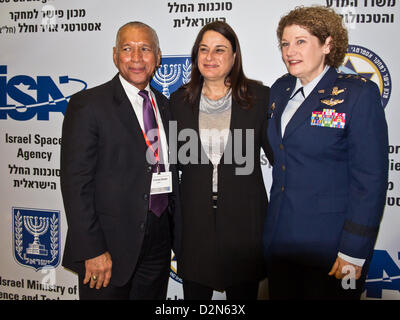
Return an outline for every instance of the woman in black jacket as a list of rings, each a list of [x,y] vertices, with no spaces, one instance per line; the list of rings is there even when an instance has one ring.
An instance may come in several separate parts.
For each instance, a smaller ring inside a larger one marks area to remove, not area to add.
[[[237,36],[228,24],[219,21],[208,24],[202,28],[198,35],[192,50],[192,70],[190,82],[181,88],[171,96],[170,103],[173,120],[177,120],[178,134],[178,163],[181,174],[181,182],[180,186],[183,222],[182,250],[177,258],[178,266],[178,274],[183,280],[184,299],[211,299],[214,290],[226,291],[227,299],[256,299],[259,283],[265,276],[262,248],[262,230],[268,202],[260,163],[260,152],[262,148],[271,163],[272,155],[266,136],[267,124],[267,105],[269,97],[269,88],[255,81],[247,79],[243,73],[241,53]]]

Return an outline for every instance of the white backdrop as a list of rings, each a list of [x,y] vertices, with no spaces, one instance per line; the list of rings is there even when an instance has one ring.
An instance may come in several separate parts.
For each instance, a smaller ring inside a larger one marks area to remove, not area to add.
[[[395,123],[399,116],[399,94],[396,90],[400,75],[398,56],[399,47],[395,39],[400,26],[399,0],[321,0],[303,1],[287,0],[275,1],[253,0],[208,1],[156,0],[137,1],[127,0],[102,1],[98,0],[0,0],[0,193],[0,299],[77,299],[77,276],[61,266],[61,260],[67,228],[59,183],[59,163],[61,127],[66,106],[70,95],[80,90],[98,85],[111,79],[117,72],[112,60],[112,50],[117,29],[127,21],[139,20],[151,25],[158,33],[163,56],[163,65],[154,84],[167,95],[180,86],[190,73],[190,52],[196,35],[204,23],[218,19],[227,21],[236,32],[241,44],[245,72],[248,77],[260,80],[269,86],[286,71],[281,61],[276,38],[276,28],[280,17],[296,6],[316,4],[331,6],[342,15],[349,29],[350,50],[346,62],[347,71],[359,72],[379,84],[389,127],[390,145],[390,167],[387,203],[363,298],[368,299],[400,299],[400,193],[400,130]],[[182,299],[181,285],[175,275],[176,263],[172,261],[168,295],[169,299]],[[262,161],[266,186],[270,186],[270,170],[266,161]],[[225,294],[216,292],[213,299],[224,299]]]

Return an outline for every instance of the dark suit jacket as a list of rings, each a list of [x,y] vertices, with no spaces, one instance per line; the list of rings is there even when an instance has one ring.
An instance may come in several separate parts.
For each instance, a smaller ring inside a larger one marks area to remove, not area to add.
[[[153,168],[146,161],[145,153],[147,148],[139,122],[117,75],[110,81],[97,87],[77,93],[71,97],[64,119],[61,152],[61,186],[68,225],[68,229],[63,260],[63,265],[77,272],[84,272],[84,260],[95,257],[107,251],[111,254],[113,264],[111,283],[118,286],[125,284],[132,274],[136,265],[143,240],[148,209],[149,193]],[[156,90],[152,90],[155,94],[168,139],[168,121],[170,117],[168,109],[168,100]],[[173,190],[178,191],[175,165],[170,165],[174,180]],[[174,204],[177,193],[169,194],[171,212]],[[178,223],[179,211],[173,219]]]
[[[246,111],[233,98],[230,128],[232,134],[226,145],[242,148],[244,155],[246,148],[246,129],[254,129],[254,149],[250,155],[254,160],[254,169],[250,175],[237,175],[235,169],[243,167],[236,158],[230,163],[231,157],[227,158],[227,148],[218,167],[218,208],[215,216],[212,206],[212,182],[213,164],[208,160],[199,138],[199,96],[195,104],[191,105],[183,100],[183,89],[178,90],[170,98],[171,113],[178,126],[178,134],[183,129],[191,129],[197,134],[194,140],[198,147],[188,153],[197,152],[198,164],[186,164],[178,162],[179,168],[182,172],[180,188],[183,221],[181,258],[178,257],[178,276],[221,290],[232,285],[261,280],[265,276],[262,252],[262,230],[268,202],[260,164],[260,149],[263,148],[267,156],[271,159],[271,152],[266,138],[267,120],[267,111],[269,88],[258,84],[251,84],[250,91],[254,96],[254,105]],[[242,129],[241,133],[235,135],[232,129]],[[179,141],[178,145],[181,149],[187,141]],[[207,164],[201,164],[201,158],[207,159]]]
[[[271,117],[268,130],[268,135],[274,154],[273,181],[263,240],[267,257],[272,251],[282,256],[314,266],[332,267],[339,251],[351,257],[365,259],[372,253],[385,203],[388,177],[388,142],[387,127],[378,89],[376,84],[358,76],[338,74],[334,68],[330,68],[303,103],[289,122],[282,138],[281,131],[281,117],[296,83],[296,77],[287,75],[277,80],[271,89],[270,106]],[[313,112],[322,112],[324,109],[332,109],[339,113],[345,113],[345,128],[311,126],[311,119]]]

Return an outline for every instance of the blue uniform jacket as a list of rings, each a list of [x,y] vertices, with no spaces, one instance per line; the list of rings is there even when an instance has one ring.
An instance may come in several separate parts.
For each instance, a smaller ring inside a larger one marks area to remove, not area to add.
[[[372,253],[385,203],[388,178],[388,141],[387,126],[378,88],[376,84],[359,76],[338,74],[334,68],[330,68],[296,112],[288,124],[282,138],[281,131],[281,115],[296,84],[296,78],[288,74],[277,80],[271,89],[269,115],[268,136],[274,155],[273,180],[268,211],[264,227],[263,242],[266,258],[272,253],[280,256],[313,266],[324,266],[331,267],[339,251],[351,257],[365,259],[369,257]]]

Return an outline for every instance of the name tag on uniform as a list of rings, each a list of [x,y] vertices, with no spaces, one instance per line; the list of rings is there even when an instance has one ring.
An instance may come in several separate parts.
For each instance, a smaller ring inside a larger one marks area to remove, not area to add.
[[[172,192],[172,172],[170,171],[166,171],[168,172],[153,173],[152,178],[150,194],[157,194],[168,193]]]
[[[311,125],[313,126],[317,126],[344,129],[345,125],[346,115],[345,113],[338,113],[333,109],[323,109],[323,111],[322,112],[318,111],[314,111],[312,114],[311,119]]]

